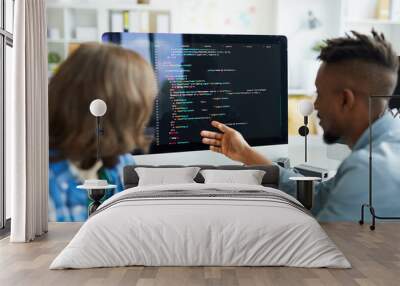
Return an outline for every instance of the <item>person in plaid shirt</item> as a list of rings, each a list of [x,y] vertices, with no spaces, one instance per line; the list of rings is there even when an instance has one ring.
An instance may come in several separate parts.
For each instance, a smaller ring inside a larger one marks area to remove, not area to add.
[[[116,189],[107,191],[104,200],[123,190],[122,179],[123,166],[135,164],[134,159],[130,153],[135,149],[147,150],[151,141],[143,134],[152,113],[155,96],[157,92],[155,76],[150,64],[134,51],[124,49],[116,45],[93,43],[85,43],[72,53],[59,67],[49,83],[49,216],[51,221],[83,221],[87,219],[89,199],[86,191],[75,188],[83,183],[85,179],[106,179],[108,183],[117,185]],[[97,161],[96,126],[96,121],[89,111],[89,105],[95,99],[101,99],[107,103],[107,112],[102,118],[102,125],[104,132],[101,137],[101,158]]]
[[[84,178],[79,170],[72,163],[67,160],[61,160],[63,161],[54,162],[49,164],[49,220],[61,222],[70,221],[85,221],[88,217],[88,207],[90,203],[86,190],[75,188],[84,182]],[[118,164],[111,168],[101,167],[97,172],[98,178],[105,179],[111,184],[115,184],[117,188],[108,190],[102,200],[104,201],[116,193],[123,191],[123,183],[121,179],[124,166],[136,164],[131,154],[120,155]]]

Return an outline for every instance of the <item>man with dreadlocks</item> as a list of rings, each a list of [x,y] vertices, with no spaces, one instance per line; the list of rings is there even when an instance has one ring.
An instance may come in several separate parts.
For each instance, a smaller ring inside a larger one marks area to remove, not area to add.
[[[316,185],[312,212],[319,221],[355,221],[359,219],[361,204],[368,201],[368,156],[369,96],[376,95],[391,96],[397,81],[398,59],[391,46],[384,37],[373,30],[370,36],[354,32],[344,37],[327,40],[318,58],[321,62],[315,82],[317,93],[317,98],[314,105],[320,119],[320,125],[324,131],[323,140],[329,144],[340,142],[344,143],[352,149],[351,154],[342,162],[334,178]],[[375,100],[372,107],[373,129],[373,189],[378,190],[374,194],[374,203],[381,216],[395,216],[400,212],[400,120],[395,120],[385,110],[386,100]],[[221,132],[202,131],[203,143],[210,145],[210,150],[221,153],[230,158],[248,165],[264,164],[269,165],[273,164],[270,160],[251,148],[239,132],[217,121],[212,121],[212,125]],[[280,168],[280,189],[294,196],[296,188],[295,183],[287,178],[298,175],[291,170]]]

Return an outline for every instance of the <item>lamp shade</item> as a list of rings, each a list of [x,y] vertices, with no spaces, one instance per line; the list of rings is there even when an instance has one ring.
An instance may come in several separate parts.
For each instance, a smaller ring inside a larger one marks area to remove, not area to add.
[[[107,105],[106,104],[103,100],[99,99],[96,99],[92,101],[90,105],[90,110],[91,114],[97,117],[101,117],[102,116],[106,113],[107,109]]]
[[[314,107],[312,102],[308,100],[302,100],[299,102],[298,109],[299,113],[303,116],[309,116],[314,111]]]

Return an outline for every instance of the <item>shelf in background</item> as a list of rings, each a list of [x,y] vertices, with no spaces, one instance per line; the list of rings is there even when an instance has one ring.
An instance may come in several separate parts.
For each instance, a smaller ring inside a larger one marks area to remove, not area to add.
[[[347,21],[346,19],[346,24],[357,24],[378,25],[400,25],[400,21],[399,20],[393,21],[395,20],[390,20],[372,19],[348,19]]]
[[[125,30],[140,32],[171,32],[171,4],[163,3],[169,1],[162,1],[162,4],[137,4],[137,1],[127,0],[117,0],[113,1],[105,0],[46,0],[47,7],[48,39],[48,50],[59,55],[63,60],[82,43],[89,42],[101,42],[101,35],[105,32],[121,32]]]
[[[296,95],[300,95],[313,96],[315,92],[310,90],[304,89],[290,89],[288,90],[288,94],[289,96]]]
[[[52,43],[63,44],[66,42],[64,39],[47,39],[48,43]]]
[[[98,40],[93,38],[89,39],[91,38],[83,39],[76,38],[72,38],[68,41],[68,45],[70,43],[80,43],[91,42],[100,41]]]

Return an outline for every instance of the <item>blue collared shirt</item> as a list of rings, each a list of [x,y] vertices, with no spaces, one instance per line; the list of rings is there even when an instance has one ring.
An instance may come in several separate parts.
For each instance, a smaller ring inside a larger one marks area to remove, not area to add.
[[[359,221],[361,213],[361,204],[368,203],[369,181],[369,128],[363,132],[354,146],[351,153],[342,163],[339,167],[335,176],[329,180],[316,184],[313,207],[311,211],[319,221]],[[400,216],[400,117],[393,118],[393,115],[388,112],[372,124],[372,202],[377,216]],[[294,196],[295,196],[296,188],[295,182],[289,180],[289,177],[299,175],[292,170],[280,168],[280,189]],[[368,208],[366,210],[366,218],[370,217]]]

